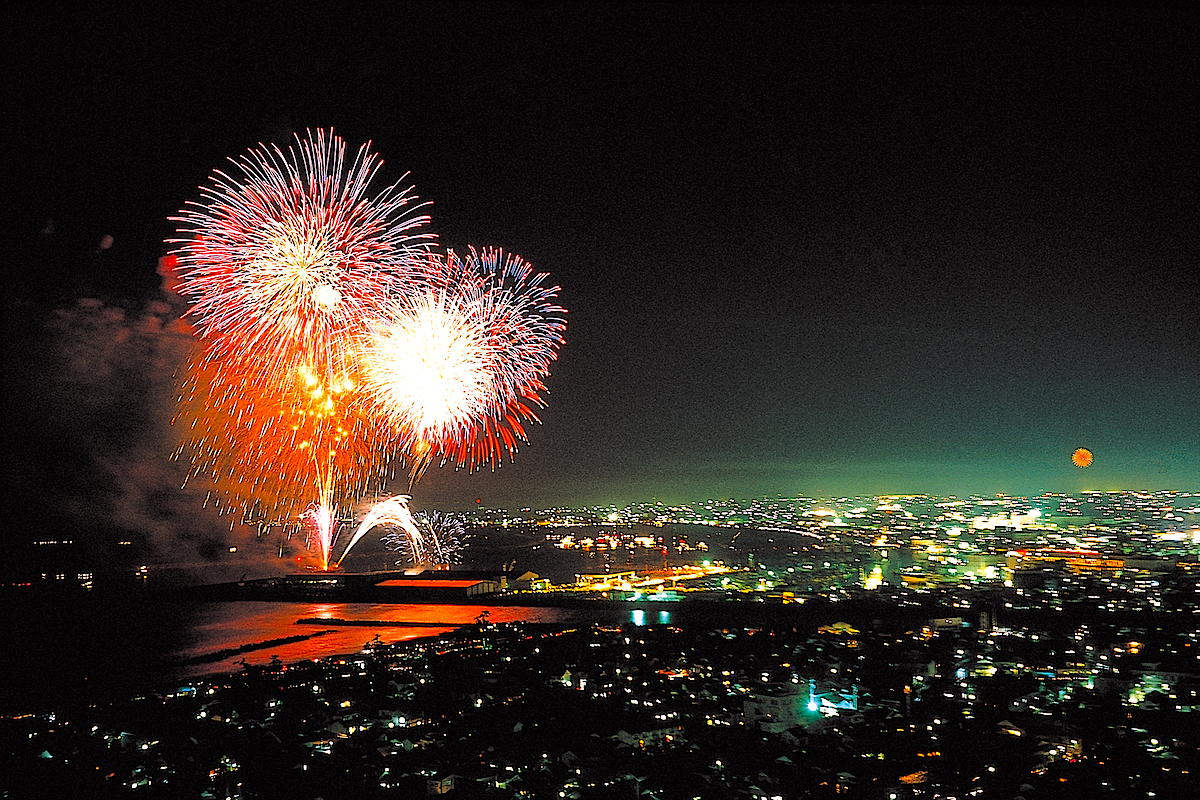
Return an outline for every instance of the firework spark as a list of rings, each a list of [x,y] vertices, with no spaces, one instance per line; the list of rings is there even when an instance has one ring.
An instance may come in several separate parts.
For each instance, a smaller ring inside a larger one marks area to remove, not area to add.
[[[308,545],[310,549],[315,549],[322,565],[328,565],[330,561],[330,555],[337,532],[336,508],[313,502],[304,513],[303,520],[308,536]]]
[[[403,557],[397,564],[408,562],[417,565],[433,564],[446,565],[459,562],[467,537],[465,524],[461,518],[435,511],[410,514],[407,496],[396,496],[377,504],[360,526],[359,533],[365,533],[373,527],[388,527],[392,529],[383,537],[383,542],[392,550]]]
[[[389,527],[400,530],[403,536],[410,540],[413,554],[423,552],[424,548],[423,536],[417,527],[408,505],[410,497],[406,495],[397,495],[375,503],[362,520],[337,562],[339,565],[346,555],[361,538],[376,527]]]
[[[347,375],[323,382],[310,370],[298,366],[295,380],[281,385],[257,380],[256,376],[222,370],[219,363],[197,356],[187,367],[176,421],[191,456],[191,476],[204,475],[218,487],[220,505],[241,506],[246,519],[271,523],[304,518],[310,501],[322,507],[348,507],[366,492],[379,491],[393,475],[388,461],[396,454],[375,418],[363,412],[355,384]]]

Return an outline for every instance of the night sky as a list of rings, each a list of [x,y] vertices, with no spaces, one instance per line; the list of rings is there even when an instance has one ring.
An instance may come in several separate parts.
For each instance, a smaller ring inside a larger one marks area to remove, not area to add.
[[[176,341],[144,321],[148,302],[160,298],[156,266],[174,214],[213,170],[260,141],[286,144],[294,132],[331,127],[354,147],[370,139],[386,162],[380,185],[405,179],[432,205],[433,227],[444,246],[504,246],[551,274],[570,313],[566,342],[549,382],[549,407],[514,463],[480,474],[431,469],[414,491],[414,507],[536,506],[727,497],[909,493],[970,494],[1144,488],[1200,489],[1200,355],[1197,158],[1199,14],[1120,9],[632,7],[289,4],[269,14],[230,6],[194,11],[37,11],[10,30],[7,183],[15,189],[3,230],[10,241],[5,374],[9,500],[41,508],[100,498],[101,517],[139,516],[138,525],[180,524],[195,497],[180,493],[166,442]],[[124,321],[77,309],[80,296],[127,309]],[[65,377],[63,364],[88,348],[109,354]],[[1081,445],[1095,452],[1094,466],[1076,470],[1069,457]],[[135,330],[141,350],[111,354]]]

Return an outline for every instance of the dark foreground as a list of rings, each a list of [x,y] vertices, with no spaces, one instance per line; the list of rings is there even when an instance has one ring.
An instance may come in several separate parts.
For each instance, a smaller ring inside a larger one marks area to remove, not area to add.
[[[1199,772],[1195,632],[1085,624],[1039,628],[1015,622],[988,629],[950,619],[918,619],[865,606],[792,608],[742,603],[698,604],[671,624],[542,625],[478,622],[438,636],[300,664],[273,661],[229,675],[0,720],[4,772],[0,779],[6,797],[110,796],[260,798],[411,797],[448,792],[459,797],[629,798],[1014,797],[1194,797]]]

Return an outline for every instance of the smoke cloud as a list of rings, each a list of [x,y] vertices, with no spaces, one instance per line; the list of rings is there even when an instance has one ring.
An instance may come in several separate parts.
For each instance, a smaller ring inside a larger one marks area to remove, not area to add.
[[[9,508],[17,513],[22,524],[6,569],[14,580],[38,580],[49,571],[73,581],[79,573],[131,578],[145,565],[152,581],[206,582],[282,572],[294,566],[297,541],[280,543],[281,533],[264,536],[232,515],[221,515],[207,498],[210,487],[202,478],[186,481],[187,455],[174,459],[179,437],[171,425],[175,399],[175,375],[195,342],[180,319],[180,304],[156,299],[133,311],[95,299],[83,299],[68,307],[49,309],[28,303],[8,303],[5,318],[6,489]],[[70,542],[47,546],[37,542]]]

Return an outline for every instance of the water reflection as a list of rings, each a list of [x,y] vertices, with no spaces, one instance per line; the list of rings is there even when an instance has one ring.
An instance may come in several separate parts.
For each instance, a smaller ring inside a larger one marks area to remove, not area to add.
[[[287,663],[358,651],[377,636],[384,644],[437,635],[461,626],[472,624],[483,615],[491,622],[569,623],[583,619],[582,613],[570,609],[475,605],[332,603],[234,602],[204,604],[192,624],[193,637],[189,644],[173,653],[174,658],[185,661],[250,645],[303,636],[301,641],[274,643],[262,648],[242,651],[217,660],[208,660],[184,665],[177,674],[180,678],[239,670],[243,661],[249,664],[263,664],[276,657]],[[330,620],[331,624],[297,624],[298,619]],[[361,624],[336,625],[334,620]]]
[[[642,627],[648,624],[646,612],[642,609],[635,609],[630,612],[630,622],[636,626]],[[657,612],[657,624],[670,624],[671,620],[671,612],[666,610],[661,610]]]

